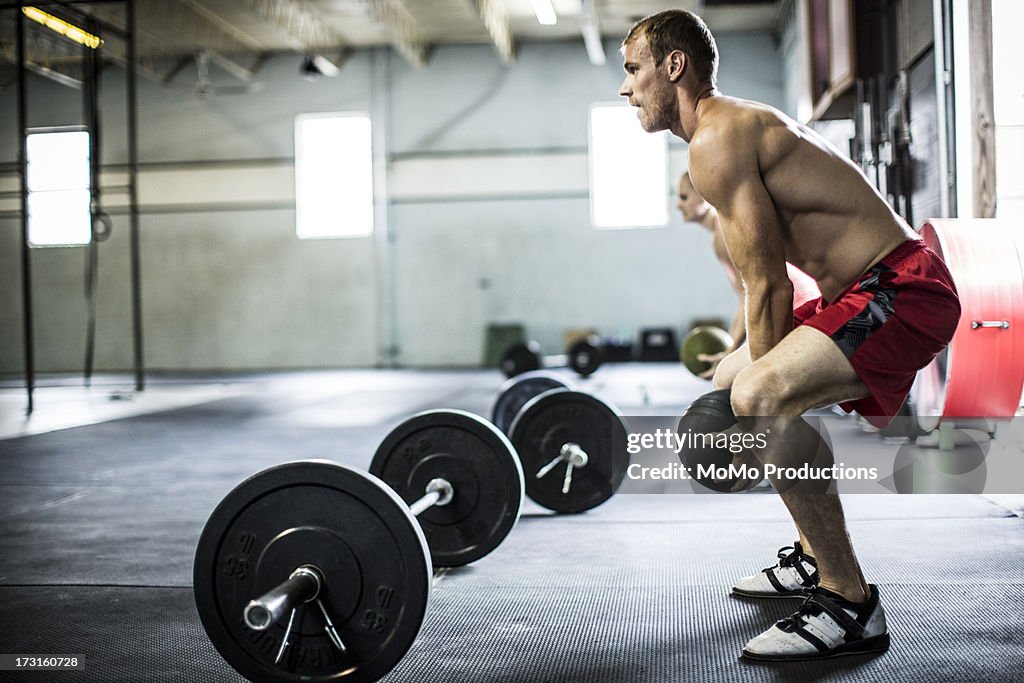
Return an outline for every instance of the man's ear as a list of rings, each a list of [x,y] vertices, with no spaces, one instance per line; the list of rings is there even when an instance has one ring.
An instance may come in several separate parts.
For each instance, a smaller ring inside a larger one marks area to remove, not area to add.
[[[670,81],[674,83],[681,79],[685,72],[687,65],[687,61],[686,54],[679,50],[673,50],[666,58],[666,62],[668,69],[668,76]]]

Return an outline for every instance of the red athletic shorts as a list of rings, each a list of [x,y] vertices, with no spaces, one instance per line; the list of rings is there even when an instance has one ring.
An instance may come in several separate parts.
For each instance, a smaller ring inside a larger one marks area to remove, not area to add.
[[[960,316],[960,304],[952,277],[939,256],[918,239],[901,244],[830,302],[820,298],[809,301],[794,310],[794,326],[805,325],[829,335],[843,352],[870,393],[870,397],[839,404],[847,412],[855,410],[876,427],[885,427],[898,412],[909,392],[917,371],[926,366],[951,340]]]

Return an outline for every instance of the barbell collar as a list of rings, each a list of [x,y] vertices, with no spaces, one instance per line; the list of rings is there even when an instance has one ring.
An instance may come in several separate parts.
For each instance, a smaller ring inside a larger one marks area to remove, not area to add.
[[[586,466],[589,461],[589,456],[578,443],[564,443],[560,450],[560,456],[571,464],[575,468],[581,468]]]
[[[442,478],[436,478],[427,483],[425,495],[410,505],[410,509],[414,516],[418,516],[423,512],[428,509],[435,506],[444,506],[451,502],[454,496],[454,489],[451,483]]]

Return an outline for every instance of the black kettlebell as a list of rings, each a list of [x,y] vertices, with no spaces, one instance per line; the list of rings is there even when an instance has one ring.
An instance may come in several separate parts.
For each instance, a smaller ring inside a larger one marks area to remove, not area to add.
[[[748,468],[748,477],[734,476],[715,479],[707,469],[710,465],[716,469],[729,467],[739,453],[733,453],[722,438],[715,438],[719,433],[729,429],[738,422],[732,409],[729,389],[721,389],[706,394],[693,401],[680,418],[677,427],[677,435],[684,440],[678,455],[691,477],[706,488],[720,492],[731,492],[738,482],[742,481],[742,486],[736,490],[750,490],[762,480],[760,465],[755,461],[757,476],[753,473],[754,467]],[[735,444],[735,435],[730,441]]]

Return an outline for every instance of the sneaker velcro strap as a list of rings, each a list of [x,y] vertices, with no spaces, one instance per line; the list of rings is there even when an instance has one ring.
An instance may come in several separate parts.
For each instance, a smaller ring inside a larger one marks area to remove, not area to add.
[[[807,597],[807,603],[811,603],[815,605],[832,617],[838,624],[844,628],[847,634],[847,640],[863,637],[865,627],[852,617],[840,606],[835,602],[827,597],[822,595],[820,591],[815,591]]]
[[[777,555],[779,561],[771,567],[765,568],[765,571],[778,567],[787,566],[792,560],[792,558],[799,555],[799,551],[792,546],[786,546],[778,550]]]
[[[812,575],[807,572],[803,566],[802,557],[799,559],[792,565],[801,577],[802,581],[805,585],[812,581]]]
[[[767,577],[772,586],[780,593],[789,593],[790,589],[782,585],[775,574],[775,567],[763,569],[763,572]]]
[[[816,561],[812,558],[803,554],[801,544],[797,542],[792,546],[786,546],[778,550],[779,562],[774,566],[763,570],[768,576],[769,580],[776,589],[781,592],[790,592],[790,590],[782,586],[775,576],[775,568],[793,568],[801,578],[802,585],[806,587],[815,583],[814,574],[816,574]],[[806,562],[815,567],[815,573],[809,573],[802,564]]]

